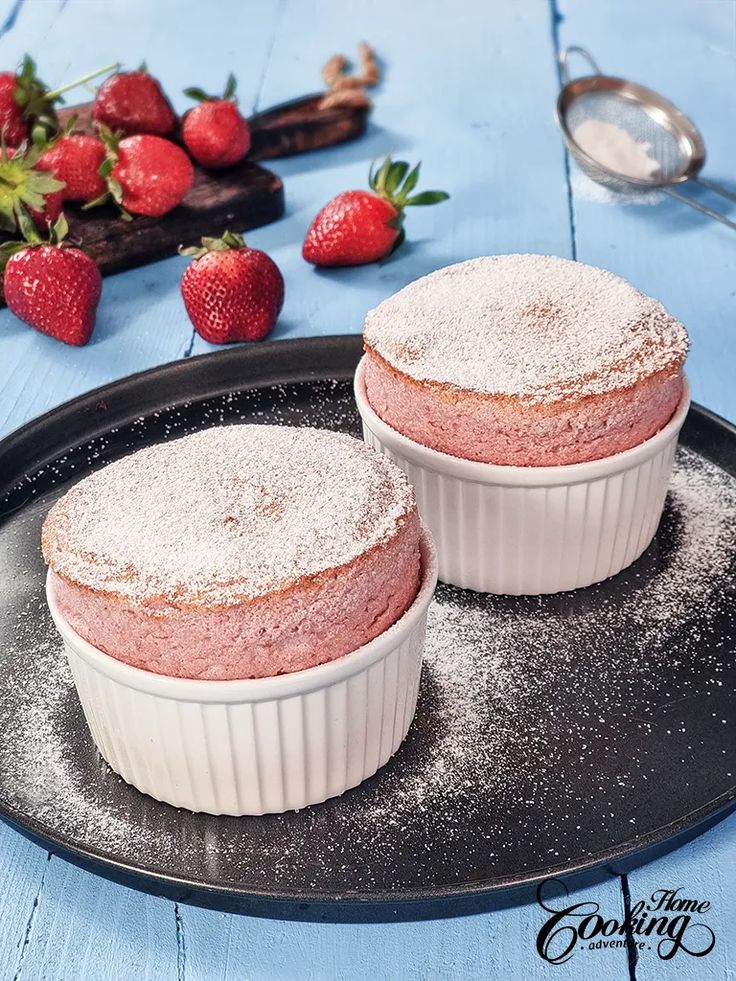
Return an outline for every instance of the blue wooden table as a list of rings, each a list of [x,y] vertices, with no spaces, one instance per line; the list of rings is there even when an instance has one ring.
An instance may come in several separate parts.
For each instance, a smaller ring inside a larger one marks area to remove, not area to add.
[[[320,87],[319,66],[335,50],[351,54],[358,39],[370,40],[387,63],[368,137],[344,147],[272,164],[286,184],[286,218],[249,236],[250,243],[271,252],[286,278],[286,303],[275,337],[358,332],[367,309],[409,281],[433,269],[467,257],[498,252],[535,251],[575,257],[614,270],[661,300],[687,324],[694,342],[688,369],[696,400],[736,420],[736,235],[671,201],[640,205],[606,202],[566,161],[551,115],[558,85],[555,57],[558,46],[582,42],[608,71],[642,81],[667,94],[700,124],[709,149],[709,175],[733,184],[736,167],[736,1],[728,0],[481,0],[387,3],[383,0],[248,0],[202,3],[166,0],[4,0],[0,4],[0,65],[11,69],[26,50],[36,56],[43,79],[52,85],[117,59],[133,67],[145,59],[183,110],[182,88],[193,83],[217,92],[231,69],[238,77],[242,107],[253,111]],[[544,916],[535,904],[459,919],[410,924],[358,925],[298,924],[219,913],[154,898],[79,870],[0,824],[0,978],[179,978],[480,978],[723,979],[736,977],[736,815],[695,841],[623,879],[613,873],[575,898],[596,900],[610,916],[621,915],[625,886],[634,899],[670,887],[710,900],[717,948],[701,961],[681,954],[666,963],[645,951],[631,971],[624,949],[580,953],[563,966],[552,968],[535,953],[534,940]],[[178,291],[185,260],[173,259],[106,279],[96,332],[89,347],[73,350],[31,331],[5,311],[0,312],[0,430],[3,434],[64,400],[133,371],[212,350],[192,331]],[[363,184],[370,159],[389,151],[408,160],[423,158],[425,184],[450,190],[451,202],[410,215],[404,255],[384,266],[318,273],[300,259],[301,238],[314,212],[335,192]]]

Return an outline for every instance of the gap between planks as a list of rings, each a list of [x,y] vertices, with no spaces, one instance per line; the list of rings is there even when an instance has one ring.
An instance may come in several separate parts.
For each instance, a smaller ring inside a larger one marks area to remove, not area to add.
[[[571,247],[571,258],[577,261],[577,251],[574,198],[572,189],[570,156],[563,144],[562,148],[564,163],[564,167],[567,195],[567,200],[569,227]],[[561,48],[559,32],[559,27],[564,18],[559,8],[559,0],[549,0],[550,6],[550,14],[551,36],[556,73],[559,89],[563,86],[562,68],[559,59]]]

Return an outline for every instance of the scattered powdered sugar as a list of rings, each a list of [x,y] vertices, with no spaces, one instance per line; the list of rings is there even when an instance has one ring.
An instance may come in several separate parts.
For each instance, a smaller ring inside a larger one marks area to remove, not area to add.
[[[639,142],[625,129],[611,122],[591,118],[582,122],[574,129],[573,136],[576,143],[590,158],[605,168],[625,177],[648,181],[660,168],[660,163],[649,155],[653,148],[651,142]]]
[[[0,711],[6,731],[0,749],[0,785],[6,803],[81,845],[149,869],[272,892],[277,889],[359,891],[430,887],[581,860],[600,846],[648,832],[656,799],[647,797],[648,782],[670,781],[673,801],[699,768],[711,778],[730,764],[714,753],[707,725],[690,735],[676,704],[695,696],[703,703],[727,681],[736,628],[720,640],[709,636],[720,608],[729,601],[729,570],[736,552],[736,480],[690,451],[680,451],[667,511],[655,543],[633,569],[592,589],[551,597],[488,597],[440,585],[430,611],[425,664],[417,716],[404,747],[378,775],[343,797],[298,813],[251,819],[215,818],[176,811],[128,788],[98,757],[86,731],[66,662],[45,608],[40,570],[33,577],[27,600],[15,618],[12,656],[0,681]],[[35,533],[43,508],[40,501],[16,518],[16,534]],[[662,716],[663,704],[672,703],[671,715]],[[20,652],[30,655],[30,672]]]
[[[365,343],[395,368],[417,380],[444,383],[487,394],[520,396],[529,403],[553,402],[571,395],[580,396],[613,391],[661,370],[678,368],[686,356],[688,343],[685,328],[658,303],[617,276],[594,267],[555,257],[535,255],[506,255],[474,259],[441,269],[409,285],[368,313],[364,329]]]
[[[348,564],[375,545],[389,540],[414,504],[413,492],[397,467],[350,436],[313,429],[242,425],[214,428],[136,452],[83,479],[54,506],[44,528],[44,550],[53,570],[82,585],[145,601],[225,604],[275,591],[307,577]]]
[[[736,480],[685,449],[680,451],[680,466],[675,470],[670,490],[670,517],[676,513],[676,557],[634,588],[609,598],[606,583],[586,591],[595,601],[595,617],[587,603],[560,613],[559,604],[549,597],[508,600],[493,598],[489,602],[503,607],[503,613],[490,618],[486,602],[461,591],[441,588],[429,614],[425,667],[437,691],[433,723],[438,734],[420,769],[387,781],[392,791],[373,807],[374,816],[401,823],[419,806],[434,808],[470,786],[503,795],[525,778],[545,782],[556,768],[572,730],[583,747],[611,736],[610,718],[602,731],[595,724],[599,714],[590,715],[598,702],[606,715],[612,704],[631,705],[657,691],[661,673],[672,667],[673,652],[667,648],[667,637],[684,618],[699,614],[705,620],[714,607],[714,583],[726,577],[736,558]],[[562,705],[559,689],[561,671],[576,694],[574,713],[555,718]],[[585,649],[608,651],[608,660],[595,665],[593,676]],[[695,645],[677,652],[680,658],[698,657],[699,631],[692,631]],[[623,631],[629,646],[624,655],[619,649]],[[601,694],[586,706],[592,688]],[[714,662],[714,684],[718,685],[719,666]],[[647,664],[639,663],[639,654],[647,654]]]
[[[591,179],[581,170],[577,168],[573,172],[571,178],[571,185],[575,199],[598,204],[627,205],[639,205],[650,206],[658,204],[664,199],[664,194],[656,190],[641,190],[621,191],[612,189]]]
[[[59,838],[124,863],[189,880],[273,894],[292,890],[309,901],[326,892],[368,896],[447,888],[484,880],[561,871],[621,842],[633,842],[733,787],[736,745],[727,728],[736,687],[736,608],[733,602],[733,565],[736,554],[736,479],[689,449],[680,449],[662,524],[652,545],[634,567],[595,587],[557,596],[495,598],[440,585],[430,610],[425,664],[416,719],[400,752],[374,777],[342,797],[297,813],[242,819],[194,815],[162,805],[125,785],[98,756],[89,736],[66,661],[44,601],[43,572],[37,545],[41,522],[58,487],[125,448],[244,418],[358,430],[349,381],[259,389],[167,410],[131,424],[124,433],[98,438],[27,478],[0,528],[4,573],[0,628],[6,641],[0,653],[0,804]]]

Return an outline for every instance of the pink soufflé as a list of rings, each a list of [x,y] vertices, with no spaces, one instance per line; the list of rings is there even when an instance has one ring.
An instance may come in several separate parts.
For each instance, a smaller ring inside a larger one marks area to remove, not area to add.
[[[55,504],[43,525],[43,554],[51,569],[51,589],[62,616],[77,633],[100,650],[136,667],[170,676],[215,680],[265,677],[301,670],[344,656],[381,634],[400,618],[416,597],[420,581],[419,522],[413,493],[401,471],[351,437],[310,429],[242,425],[217,428],[141,450],[84,479]]]
[[[387,424],[416,442],[449,455],[493,464],[528,467],[574,464],[611,456],[647,440],[667,424],[683,396],[683,366],[689,344],[684,327],[659,304],[613,274],[576,262],[547,256],[513,255],[482,258],[450,266],[411,284],[370,312],[364,326],[366,395],[373,409]]]

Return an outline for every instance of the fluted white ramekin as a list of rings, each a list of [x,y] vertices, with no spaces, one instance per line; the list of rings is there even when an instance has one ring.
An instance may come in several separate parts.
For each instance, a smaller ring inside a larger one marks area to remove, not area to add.
[[[424,647],[427,612],[437,579],[437,560],[431,537],[422,533],[422,584],[414,603],[399,621],[372,641],[342,658],[299,672],[268,678],[225,681],[190,680],[161,675],[136,668],[105,654],[81,638],[61,617],[47,578],[47,598],[51,614],[63,641],[82,707],[94,741],[104,759],[124,780],[158,800],[194,811],[235,815],[273,813],[296,809],[337,796],[375,773],[396,751],[406,735],[415,712]]]
[[[607,458],[579,464],[545,467],[498,466],[454,457],[423,446],[393,429],[374,412],[365,394],[363,358],[355,375],[355,395],[367,444],[387,456],[405,472],[414,487],[422,519],[436,543],[441,581],[483,592],[518,595],[552,593],[584,587],[613,576],[634,562],[650,544],[661,518],[679,434],[690,404],[688,386],[674,416],[662,430],[640,445]]]

